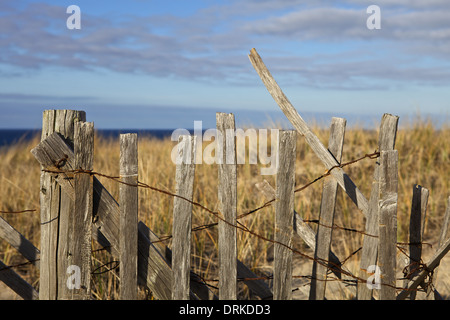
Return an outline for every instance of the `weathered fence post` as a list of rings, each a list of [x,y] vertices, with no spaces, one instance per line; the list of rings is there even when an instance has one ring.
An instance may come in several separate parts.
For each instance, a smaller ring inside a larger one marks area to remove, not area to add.
[[[179,137],[178,152],[176,167],[176,194],[184,199],[178,197],[174,197],[173,218],[173,223],[172,262],[173,281],[172,286],[172,300],[190,300],[190,273],[192,214],[192,203],[185,199],[192,201],[193,197],[195,165],[196,145],[196,136],[184,135]]]
[[[422,255],[422,240],[424,231],[426,212],[429,194],[429,190],[419,185],[414,185],[410,220],[409,243],[409,262],[407,263],[408,267],[408,275],[405,284],[417,274],[419,269]],[[410,296],[410,300],[414,300],[416,296],[416,292],[412,292]]]
[[[376,266],[378,254],[378,237],[379,225],[378,221],[379,217],[379,173],[380,161],[376,161],[369,203],[369,210],[366,218],[365,231],[370,236],[364,235],[360,265],[361,274],[360,277],[367,278],[367,274],[370,267]],[[390,150],[394,150],[396,139],[399,117],[388,114],[384,114],[382,118],[379,133],[379,137],[378,148],[379,152]],[[368,287],[366,283],[357,283],[357,300],[370,300],[372,297],[372,289]]]
[[[234,114],[216,113],[217,131],[217,146],[218,174],[219,184],[218,189],[219,211],[223,219],[218,221],[219,231],[219,298],[222,300],[237,300],[237,236],[236,229],[237,203],[237,177],[236,158],[235,135],[235,121]]]
[[[120,221],[120,230],[119,234],[120,248],[120,300],[136,300],[138,291],[137,285],[138,244],[138,147],[138,143],[137,134],[120,134],[120,177],[122,182],[119,187]]]
[[[73,202],[68,195],[61,191],[61,188],[50,173],[42,172],[40,182],[41,227],[40,270],[40,279],[39,298],[42,300],[55,300],[60,298],[61,293],[66,290],[67,268],[66,262],[67,250],[65,243],[67,236],[67,230],[62,230],[59,223],[61,219],[66,219],[67,215],[74,210]],[[86,121],[86,115],[84,111],[64,110],[46,110],[43,114],[42,136],[40,141],[44,140],[54,132],[60,133],[73,147],[74,129],[74,124],[79,121]]]
[[[328,269],[326,265],[330,255],[335,208],[338,185],[336,180],[331,176],[325,178],[323,185],[322,198],[321,202],[319,223],[316,236],[315,260],[313,263],[312,278],[311,282],[310,297],[311,300],[323,300],[325,297],[326,282]],[[328,149],[339,163],[341,160],[345,134],[346,120],[342,118],[332,118],[330,130],[330,135]]]
[[[380,300],[394,300],[396,297],[396,264],[397,242],[397,206],[398,196],[397,192],[398,188],[398,154],[397,150],[381,151],[380,164],[380,171],[379,182],[380,186],[379,215],[379,266],[381,270],[381,277]]]
[[[294,202],[295,174],[296,146],[296,131],[281,131],[279,134],[277,160],[276,195],[277,200],[275,204],[275,224],[274,267],[273,296],[274,300],[292,300],[292,249]]]
[[[74,175],[74,211],[70,213],[67,220],[60,219],[60,226],[68,225],[65,229],[69,230],[67,237],[67,246],[68,248],[67,259],[68,270],[63,270],[66,274],[66,289],[64,299],[81,300],[87,300],[91,298],[91,255],[93,202],[93,176],[85,172],[93,171],[94,143],[94,123],[80,122],[75,123],[74,143],[75,169],[83,171]]]

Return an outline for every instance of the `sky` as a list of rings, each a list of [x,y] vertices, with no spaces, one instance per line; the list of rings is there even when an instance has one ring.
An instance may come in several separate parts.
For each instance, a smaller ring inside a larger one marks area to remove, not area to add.
[[[159,129],[192,128],[195,121],[203,121],[205,128],[215,126],[215,112],[231,112],[235,114],[237,123],[264,126],[285,118],[257,75],[248,58],[251,49],[255,48],[288,98],[300,114],[309,120],[316,117],[329,121],[330,116],[348,117],[352,121],[369,118],[379,122],[384,112],[399,115],[401,119],[427,115],[448,122],[450,107],[450,0],[410,1],[384,0],[359,1],[259,0],[202,1],[198,0],[145,1],[63,0],[32,1],[26,0],[1,0],[0,5],[0,128],[40,128],[43,109],[74,109],[87,111],[87,121],[93,121],[96,128],[114,128]],[[72,4],[80,8],[80,29],[68,29],[67,24],[73,14],[66,9]],[[368,28],[368,21],[376,17],[381,28]],[[376,5],[380,10],[377,17],[367,10],[370,5]]]

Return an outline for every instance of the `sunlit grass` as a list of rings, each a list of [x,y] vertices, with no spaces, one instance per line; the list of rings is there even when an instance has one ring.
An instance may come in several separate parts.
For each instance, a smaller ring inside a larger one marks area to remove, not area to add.
[[[444,127],[438,130],[429,122],[423,121],[400,127],[397,137],[396,147],[399,152],[398,238],[400,242],[407,242],[413,185],[417,183],[430,190],[424,241],[437,244],[447,197],[450,193],[450,127]],[[18,211],[26,209],[37,209],[34,213],[6,214],[0,215],[39,248],[40,244],[39,187],[40,167],[29,151],[38,143],[39,137],[31,141],[0,149],[0,211]],[[171,160],[171,151],[177,142],[146,137],[139,137],[139,180],[149,185],[173,192],[175,191],[175,166]],[[139,189],[139,219],[159,236],[170,235],[172,231],[172,212],[173,198],[148,189]],[[192,240],[192,257],[193,271],[207,279],[218,279],[217,244],[217,227],[193,233]],[[260,206],[267,200],[254,185],[266,179],[275,187],[275,176],[260,176],[260,165],[246,164],[238,166],[238,215]],[[258,274],[270,275],[272,263],[270,258],[272,245],[247,233],[238,231],[238,258]],[[194,200],[213,210],[217,210],[217,165],[196,165]],[[378,142],[378,132],[348,127],[346,134],[342,162],[349,161],[376,150]],[[300,187],[324,173],[325,169],[300,135],[297,143],[296,186]],[[96,137],[94,170],[113,176],[119,175],[119,140]],[[321,181],[295,195],[295,209],[305,219],[318,219],[319,215],[322,186]],[[359,230],[365,229],[363,215],[343,192],[339,190],[336,211],[335,224]],[[366,159],[344,169],[367,198],[369,199],[375,160]],[[269,207],[244,218],[241,222],[250,229],[265,237],[273,239],[273,208]],[[363,237],[359,234],[337,230],[333,232],[333,250],[342,260],[361,246]],[[118,277],[111,272],[94,277],[94,297],[100,299],[118,299]],[[5,241],[0,240],[0,259],[9,265],[25,261]],[[198,207],[193,207],[193,227],[216,222],[212,215]],[[39,272],[34,266],[25,266],[18,270],[26,280],[38,287]],[[119,189],[117,182],[100,177],[101,182],[117,200]],[[115,259],[102,251],[95,253],[94,262],[97,266]],[[311,128],[323,143],[327,145],[329,130],[317,127]],[[309,255],[313,254],[298,238],[294,243],[296,247]],[[356,254],[348,263],[356,265],[360,256]],[[141,292],[140,298],[149,297],[148,293]],[[297,257],[293,260],[297,262],[303,258]],[[164,242],[171,247],[171,240]]]

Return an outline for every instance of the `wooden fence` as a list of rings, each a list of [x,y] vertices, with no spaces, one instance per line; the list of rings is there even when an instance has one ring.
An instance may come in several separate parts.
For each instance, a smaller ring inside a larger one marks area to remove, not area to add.
[[[346,123],[345,119],[332,118],[328,148],[323,145],[290,103],[272,77],[256,51],[252,50],[250,59],[267,88],[296,130],[281,131],[278,138],[277,162],[278,166],[275,189],[266,182],[257,185],[275,207],[275,234],[273,239],[262,239],[274,243],[273,288],[237,259],[237,229],[255,234],[237,222],[237,173],[235,137],[226,134],[227,129],[235,130],[235,120],[233,114],[217,113],[217,129],[225,139],[216,153],[224,157],[219,165],[218,188],[219,210],[215,212],[202,207],[217,216],[219,264],[218,296],[190,269],[191,254],[190,250],[192,222],[193,197],[195,169],[196,138],[188,135],[180,136],[176,169],[176,189],[174,194],[166,193],[174,197],[172,245],[170,250],[138,217],[138,187],[150,187],[138,181],[137,134],[120,135],[120,176],[119,203],[115,200],[96,177],[102,173],[93,172],[93,124],[86,121],[86,112],[70,110],[48,110],[43,113],[42,141],[31,151],[41,166],[40,194],[41,210],[41,241],[39,250],[4,220],[0,218],[0,237],[7,241],[40,270],[39,292],[9,267],[0,262],[0,279],[25,299],[91,299],[91,244],[94,239],[120,261],[120,299],[137,299],[138,285],[148,289],[156,299],[171,300],[201,299],[237,299],[238,280],[242,279],[252,293],[261,299],[292,299],[293,253],[303,254],[293,247],[293,236],[300,236],[314,252],[310,288],[310,299],[325,299],[325,291],[330,271],[339,279],[350,278],[357,283],[357,299],[372,299],[374,289],[379,289],[379,299],[413,299],[419,285],[435,298],[441,298],[434,286],[427,286],[440,261],[450,248],[450,238],[446,237],[450,215],[450,197],[448,203],[438,249],[426,264],[421,263],[421,246],[428,190],[418,185],[414,187],[411,216],[408,274],[400,287],[396,278],[398,153],[395,147],[398,117],[384,114],[380,126],[378,152],[364,157],[377,157],[370,196],[368,200],[344,171],[347,164],[341,163]],[[328,170],[323,176],[322,201],[317,233],[308,225],[294,209],[295,177],[295,148],[298,134],[302,136]],[[341,187],[363,214],[366,222],[359,274],[355,275],[341,268],[341,261],[331,250],[337,189]],[[374,266],[380,269],[379,286],[371,281],[375,273]]]

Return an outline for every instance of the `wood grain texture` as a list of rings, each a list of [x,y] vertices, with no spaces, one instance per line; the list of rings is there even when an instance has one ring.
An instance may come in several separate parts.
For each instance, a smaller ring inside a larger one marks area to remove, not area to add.
[[[281,131],[279,135],[277,162],[276,191],[275,214],[274,273],[273,291],[273,300],[292,300],[292,249],[293,225],[295,177],[296,143],[296,131]]]
[[[219,298],[222,300],[237,300],[237,244],[236,231],[237,201],[237,169],[236,164],[235,127],[234,114],[216,113],[216,120],[217,130],[223,139],[218,139],[217,151],[220,157],[218,160],[218,193],[219,211],[225,221],[219,220],[218,224],[219,234]]]
[[[173,211],[173,223],[172,260],[173,279],[172,300],[189,300],[191,257],[192,203],[181,198],[175,197]],[[183,135],[179,137],[177,162],[176,169],[176,194],[191,201],[193,200],[195,168],[196,138],[188,135]]]
[[[60,224],[65,225],[68,230],[66,242],[68,250],[67,261],[67,266],[75,265],[80,268],[80,288],[75,288],[69,289],[66,284],[62,299],[81,300],[86,300],[91,299],[91,249],[92,236],[91,232],[92,226],[93,198],[93,176],[86,174],[74,174],[74,210],[67,217],[67,221],[60,221]],[[75,125],[74,146],[75,168],[85,170],[93,170],[94,152],[94,124],[86,122],[77,122]],[[67,282],[69,275],[66,269],[60,271],[60,277]]]
[[[397,222],[398,180],[398,154],[397,150],[381,151],[380,164],[380,177],[379,181],[380,185],[379,216],[379,266],[381,270],[381,277],[380,300],[394,300],[396,296],[396,277],[397,233]]]
[[[136,133],[131,134],[120,134],[120,155],[119,160],[120,174],[120,178],[122,182],[119,186],[120,222],[119,240],[120,244],[120,269],[119,273],[120,279],[120,300],[136,300],[138,293],[138,202],[138,138]]]
[[[322,196],[319,219],[319,223],[317,231],[316,246],[312,271],[312,279],[309,299],[314,300],[323,300],[325,297],[326,283],[328,269],[326,262],[329,260],[333,229],[335,208],[338,186],[336,180],[332,177],[326,177],[323,184]],[[345,134],[346,120],[342,118],[332,118],[332,122],[330,128],[330,134],[328,146],[328,150],[332,153],[338,162],[341,162]]]
[[[379,230],[378,219],[379,221],[379,169],[380,163],[378,160],[375,165],[373,178],[369,203],[369,209],[365,224],[365,232],[370,235],[378,236]],[[384,114],[381,120],[379,135],[378,150],[380,151],[394,150],[395,146],[398,124],[399,117],[388,114]],[[370,276],[367,272],[369,266],[377,264],[378,252],[378,237],[364,236],[360,264],[360,277],[366,279]],[[366,283],[357,283],[357,296],[358,300],[368,300],[372,299],[373,290],[367,287]]]
[[[40,300],[55,300],[59,298],[59,294],[63,293],[66,289],[65,277],[58,279],[59,275],[58,270],[67,270],[66,262],[67,250],[66,242],[68,229],[66,224],[60,224],[60,219],[65,220],[67,215],[74,211],[73,201],[63,192],[61,192],[61,188],[52,175],[42,171],[40,182],[41,229],[40,285],[39,296]],[[68,110],[45,110],[43,113],[42,133],[41,140],[45,140],[50,135],[56,132],[66,139],[67,143],[73,148],[74,130],[74,126],[77,121],[86,121],[86,115],[84,111]],[[55,160],[59,161],[62,157]]]

